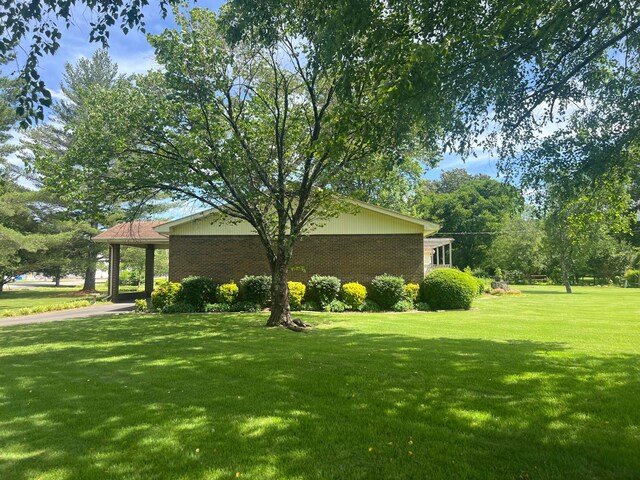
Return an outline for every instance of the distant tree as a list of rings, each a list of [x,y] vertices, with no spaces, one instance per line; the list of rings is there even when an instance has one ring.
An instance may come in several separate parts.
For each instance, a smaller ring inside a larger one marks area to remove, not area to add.
[[[520,272],[526,276],[545,273],[546,269],[543,245],[545,234],[543,221],[534,217],[530,213],[526,214],[509,216],[501,225],[501,231],[493,239],[488,255],[487,264],[493,267],[497,267],[506,272]]]
[[[104,246],[91,241],[91,237],[97,234],[101,227],[110,226],[122,220],[126,215],[124,201],[130,200],[136,207],[140,202],[140,197],[133,194],[127,198],[117,199],[105,194],[100,177],[82,169],[82,165],[66,154],[76,139],[73,124],[83,121],[91,115],[85,104],[92,91],[113,88],[118,81],[125,81],[118,74],[118,69],[106,50],[97,50],[90,58],[80,58],[76,64],[66,64],[61,85],[65,98],[53,103],[51,121],[38,127],[25,131],[20,156],[31,173],[31,180],[51,195],[56,196],[64,202],[66,217],[73,220],[77,226],[75,230],[80,237],[75,238],[73,244],[75,248],[73,265],[74,273],[81,258],[84,265],[81,273],[84,279],[83,291],[95,292],[95,277],[98,260],[105,250]],[[157,204],[140,205],[142,214],[157,210]],[[69,255],[63,251],[58,250],[61,255]]]
[[[441,234],[455,238],[453,264],[460,268],[468,267],[477,268],[485,266],[490,260],[489,256],[495,233],[503,229],[503,225],[506,220],[520,211],[524,201],[516,189],[486,175],[471,175],[463,169],[456,169],[442,174],[440,180],[425,182],[417,198],[416,213],[423,218],[441,224]]]

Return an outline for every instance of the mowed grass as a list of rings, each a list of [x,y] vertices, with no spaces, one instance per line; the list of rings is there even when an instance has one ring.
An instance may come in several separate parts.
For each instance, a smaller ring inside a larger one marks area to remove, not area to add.
[[[523,287],[526,296],[479,299],[475,310],[464,312],[392,314],[302,314],[304,320],[319,325],[307,334],[264,328],[265,314],[130,315],[0,328],[0,479],[216,479],[237,478],[262,479],[486,479],[631,479],[640,477],[640,290],[585,287],[568,296],[558,287]]]
[[[78,296],[77,293],[81,287],[76,286],[68,287],[52,287],[43,286],[30,289],[18,289],[6,290],[0,293],[0,313],[4,310],[16,310],[22,308],[31,308],[41,306],[56,304],[62,304],[77,300],[82,300],[90,296]]]

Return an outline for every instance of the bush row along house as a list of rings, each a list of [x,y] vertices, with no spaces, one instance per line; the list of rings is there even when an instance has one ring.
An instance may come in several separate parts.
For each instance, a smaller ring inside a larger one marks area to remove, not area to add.
[[[377,275],[385,273],[403,276],[407,282],[419,282],[431,269],[452,266],[452,238],[434,238],[440,227],[433,223],[359,201],[349,200],[355,207],[326,220],[296,242],[290,266],[290,280],[306,282],[312,274],[334,275],[346,281],[356,281],[366,285]],[[257,234],[247,222],[230,221],[217,210],[213,209],[168,222],[133,222],[118,224],[94,237],[94,241],[110,244],[109,293],[114,301],[123,300],[126,295],[118,293],[121,245],[145,248],[147,253],[145,291],[133,296],[149,296],[153,288],[153,261],[155,249],[169,248],[169,277],[171,281],[179,281],[191,275],[212,277],[217,283],[238,281],[245,275],[269,274],[269,268],[265,253]]]

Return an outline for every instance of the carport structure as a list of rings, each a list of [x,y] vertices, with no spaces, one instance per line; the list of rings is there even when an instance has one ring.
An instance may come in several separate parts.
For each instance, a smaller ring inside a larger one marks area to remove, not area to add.
[[[131,301],[140,298],[149,298],[154,287],[154,267],[155,249],[169,249],[169,238],[155,231],[154,228],[166,222],[158,221],[140,221],[138,222],[127,222],[116,225],[93,237],[93,241],[99,243],[105,243],[109,245],[109,279],[108,298],[113,302]],[[144,292],[124,293],[119,293],[121,246],[127,246],[146,249],[145,274],[145,287]]]

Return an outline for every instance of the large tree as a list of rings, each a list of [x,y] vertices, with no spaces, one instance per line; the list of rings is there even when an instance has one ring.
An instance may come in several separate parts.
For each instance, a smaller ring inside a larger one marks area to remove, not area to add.
[[[331,193],[332,182],[351,170],[357,174],[373,154],[384,154],[387,166],[401,161],[405,154],[414,151],[413,136],[398,126],[395,115],[380,99],[379,84],[366,69],[347,72],[342,61],[324,62],[312,44],[283,30],[277,43],[267,47],[251,42],[228,43],[213,13],[195,8],[188,17],[178,16],[180,29],[149,38],[165,71],[137,77],[133,83],[123,84],[110,91],[93,91],[88,120],[75,127],[79,142],[72,145],[69,153],[82,161],[103,184],[125,194],[132,191],[171,192],[175,198],[197,200],[231,218],[246,221],[256,230],[264,248],[272,273],[272,308],[268,324],[297,328],[291,316],[288,299],[287,270],[296,241],[316,223],[339,209]],[[89,147],[98,146],[90,157],[85,156]]]

